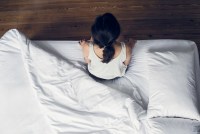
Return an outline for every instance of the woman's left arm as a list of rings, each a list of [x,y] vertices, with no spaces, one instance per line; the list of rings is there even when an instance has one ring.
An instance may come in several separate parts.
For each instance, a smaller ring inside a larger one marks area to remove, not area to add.
[[[88,58],[89,54],[89,47],[88,43],[84,40],[82,40],[79,42],[82,48],[83,55],[84,59],[87,64],[91,62],[90,61]]]

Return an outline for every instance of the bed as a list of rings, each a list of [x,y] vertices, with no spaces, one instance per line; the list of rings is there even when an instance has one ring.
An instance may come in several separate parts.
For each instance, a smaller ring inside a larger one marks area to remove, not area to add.
[[[0,41],[0,133],[3,134],[200,134],[200,74],[198,52],[195,42],[186,40],[173,40],[169,39],[157,40],[138,40],[134,47],[131,62],[124,77],[108,81],[98,80],[89,76],[82,55],[81,48],[77,41],[51,41],[47,40],[39,41],[33,41],[29,39],[22,33],[15,29],[11,29],[3,35]]]

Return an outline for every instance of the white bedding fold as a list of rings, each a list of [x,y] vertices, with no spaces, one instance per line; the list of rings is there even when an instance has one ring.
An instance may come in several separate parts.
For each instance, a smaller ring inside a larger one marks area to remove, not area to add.
[[[55,134],[48,123],[46,117],[43,112],[40,106],[35,90],[31,87],[30,77],[28,77],[28,73],[24,65],[24,62],[21,53],[21,44],[18,37],[19,33],[16,30],[7,32],[1,39],[0,42],[0,133],[3,134]]]
[[[147,134],[170,134],[178,132],[182,134],[182,132],[199,134],[199,122],[191,119],[178,119],[171,116],[170,118],[166,117],[149,118],[146,114],[146,109],[149,102],[149,87],[151,81],[148,81],[148,77],[147,58],[147,52],[153,46],[157,48],[169,43],[174,45],[178,48],[180,43],[192,43],[189,41],[159,40],[137,41],[133,53],[131,62],[125,76],[120,79],[116,79],[111,81],[96,81],[88,75],[82,56],[81,49],[77,41],[31,41],[15,29],[7,32],[0,40],[0,113],[0,133],[5,134],[62,134],[66,133],[75,134],[83,133],[92,134],[145,134],[145,130]],[[195,75],[197,89],[199,89],[199,68],[198,53],[195,47]],[[172,101],[168,104],[174,104]],[[182,127],[185,131],[181,130]]]
[[[32,42],[22,44],[22,52],[33,83],[45,112],[53,129],[57,131],[57,133],[102,133],[102,134],[106,133],[111,134],[115,133],[126,134],[135,134],[139,133],[140,129],[140,123],[137,117],[137,113],[132,113],[134,108],[134,103],[131,105],[126,105],[127,99],[132,100],[130,96],[109,87],[93,80],[86,72],[84,68],[80,63],[76,61],[72,61],[68,60],[68,57],[65,57],[53,50],[49,47],[40,46]],[[143,109],[140,108],[141,111],[136,111],[141,113]],[[74,45],[78,45],[77,41]],[[22,40],[26,38],[23,36]],[[140,107],[138,104],[136,108]]]

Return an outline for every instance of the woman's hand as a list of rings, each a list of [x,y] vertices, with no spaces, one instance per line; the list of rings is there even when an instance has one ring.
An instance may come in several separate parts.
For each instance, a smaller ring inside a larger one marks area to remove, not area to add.
[[[129,46],[131,48],[133,48],[136,42],[137,41],[132,38],[126,38],[125,36],[121,35],[120,35],[117,40],[119,42],[123,42]]]
[[[83,48],[87,45],[87,41],[86,43],[85,39],[81,40],[80,39],[79,43],[82,48]]]
[[[86,63],[90,63],[90,60],[88,59],[89,53],[89,49],[88,42],[84,40],[80,40],[82,41],[79,41],[79,43],[82,48],[83,56]]]
[[[131,47],[131,50],[133,48],[136,42],[136,40],[134,40],[131,38],[129,38],[127,44],[127,45]]]
[[[124,42],[125,38],[123,35],[120,35],[116,41],[119,42]]]

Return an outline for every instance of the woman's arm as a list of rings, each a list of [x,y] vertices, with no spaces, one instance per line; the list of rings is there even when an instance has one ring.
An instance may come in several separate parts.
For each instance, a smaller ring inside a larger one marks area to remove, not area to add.
[[[90,61],[88,58],[89,54],[89,47],[88,43],[84,40],[82,40],[79,42],[82,48],[83,55],[84,59],[87,64],[91,62]]]
[[[130,63],[132,52],[132,50],[136,42],[136,41],[131,38],[130,38],[126,44],[126,61],[125,59],[124,63],[126,66]]]

